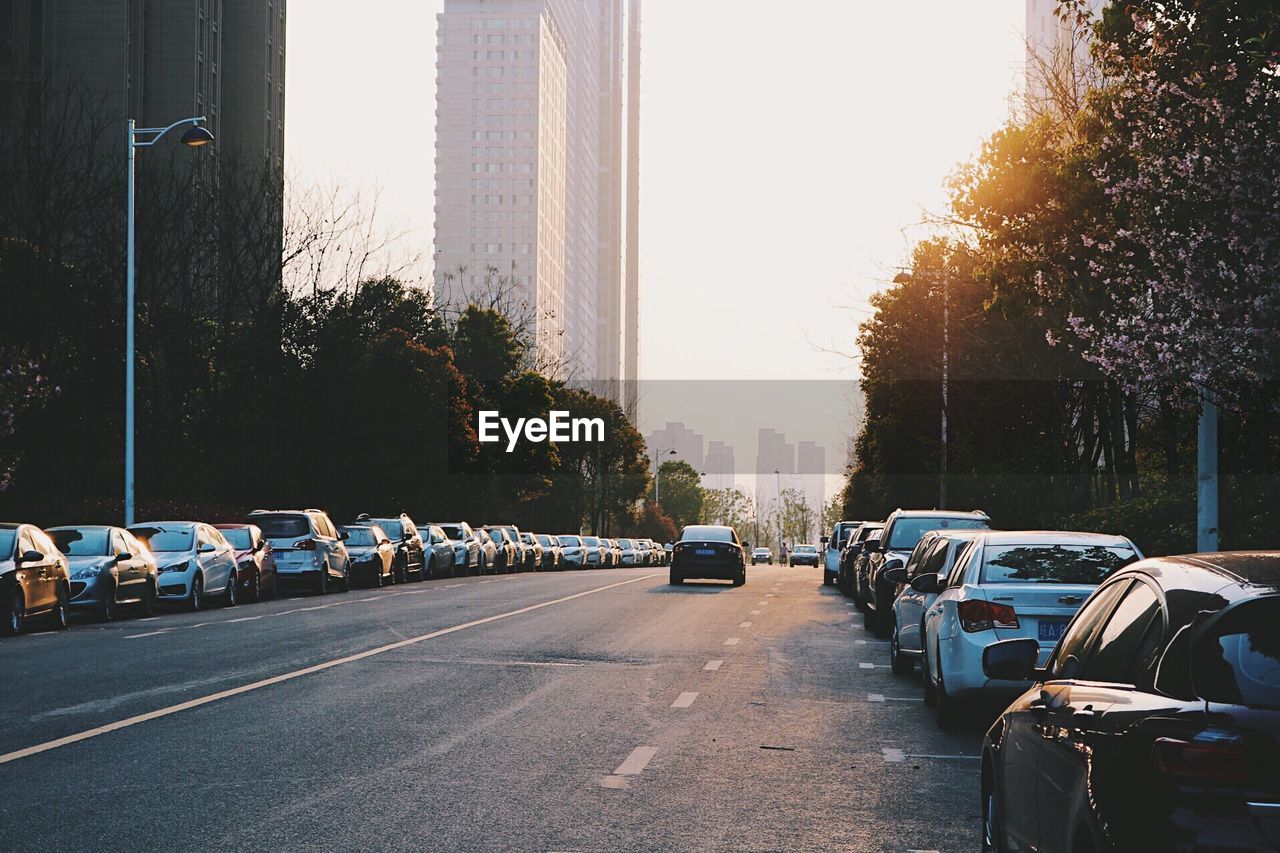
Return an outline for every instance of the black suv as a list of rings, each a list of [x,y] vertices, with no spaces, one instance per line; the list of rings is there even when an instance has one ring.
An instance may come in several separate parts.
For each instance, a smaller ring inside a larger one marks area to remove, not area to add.
[[[845,596],[856,598],[856,582],[858,562],[862,554],[865,542],[870,538],[877,537],[884,527],[881,522],[863,522],[852,535],[848,537],[844,546],[841,550],[837,579],[838,587]]]
[[[361,513],[355,520],[355,524],[374,524],[382,528],[396,548],[396,553],[393,565],[393,573],[396,583],[403,583],[410,579],[420,581],[424,579],[424,543],[414,523],[407,514],[402,513],[397,517],[373,517],[366,513]]]
[[[866,627],[880,637],[888,637],[892,624],[892,606],[899,587],[883,578],[884,571],[905,566],[913,549],[926,532],[937,529],[990,529],[990,518],[982,511],[917,510],[897,509],[887,518],[878,543],[870,542],[863,546],[866,558],[859,567],[857,596],[866,614]]]

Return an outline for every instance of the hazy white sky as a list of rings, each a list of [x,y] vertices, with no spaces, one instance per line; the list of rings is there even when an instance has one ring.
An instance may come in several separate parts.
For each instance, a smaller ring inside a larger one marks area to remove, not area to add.
[[[945,176],[1002,122],[1021,67],[1024,0],[876,2],[860,0],[645,0],[643,15],[641,257],[641,376],[648,378],[835,378],[856,376],[856,363],[822,350],[852,352],[856,325],[866,314],[866,296],[883,286],[906,255],[923,209],[943,210]],[[364,0],[354,15],[349,1],[309,0],[289,6],[287,164],[300,179],[381,187],[380,216],[428,253],[432,233],[435,17],[444,0]]]

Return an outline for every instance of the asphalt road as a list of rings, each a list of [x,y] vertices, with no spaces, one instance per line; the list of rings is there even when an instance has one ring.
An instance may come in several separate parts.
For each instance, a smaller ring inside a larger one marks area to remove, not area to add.
[[[917,679],[891,675],[885,644],[871,640],[852,607],[811,568],[750,567],[746,587],[702,583],[670,588],[663,569],[574,572],[436,581],[322,597],[301,596],[195,614],[162,611],[155,619],[76,624],[67,632],[40,631],[0,643],[0,850],[456,850],[601,851],[634,850],[973,850],[978,846],[978,730],[941,734],[921,701]]]

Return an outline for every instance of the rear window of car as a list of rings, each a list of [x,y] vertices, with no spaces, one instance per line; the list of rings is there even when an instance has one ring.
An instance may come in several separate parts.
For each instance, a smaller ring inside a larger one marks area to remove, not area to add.
[[[1135,560],[1137,556],[1132,549],[1125,547],[1049,544],[1006,544],[985,546],[980,583],[1048,583],[1086,585],[1098,585],[1113,572]]]
[[[152,552],[179,552],[191,550],[194,539],[194,529],[190,527],[173,527],[145,526],[128,529]]]
[[[235,549],[240,550],[245,550],[252,547],[251,536],[251,531],[247,528],[230,528],[226,529],[221,529],[222,534]]]
[[[378,525],[388,534],[391,539],[398,539],[403,538],[404,532],[404,526],[399,520],[378,520]]]
[[[1275,627],[1280,618],[1280,596],[1272,596],[1238,605],[1222,617],[1213,627],[1210,634],[1197,642],[1192,655],[1192,678],[1196,693],[1202,698],[1211,702],[1269,708],[1280,708],[1280,634]]]
[[[109,531],[105,529],[59,529],[48,531],[56,546],[66,556],[105,556],[111,553],[109,542]]]
[[[685,527],[681,537],[681,541],[708,541],[733,542],[733,537],[731,529],[726,527],[703,525]]]
[[[344,527],[343,530],[348,534],[347,545],[364,546],[373,546],[377,544],[378,538],[372,527]]]
[[[798,545],[795,550],[796,553],[812,553],[816,552],[816,548],[811,545]]]
[[[305,516],[297,515],[285,515],[263,516],[254,515],[251,520],[263,531],[264,536],[269,539],[275,539],[292,538],[310,535],[310,524]]]
[[[889,550],[911,551],[925,533],[932,530],[949,529],[989,529],[989,522],[985,519],[969,517],[913,517],[901,517],[894,522],[887,548]]]

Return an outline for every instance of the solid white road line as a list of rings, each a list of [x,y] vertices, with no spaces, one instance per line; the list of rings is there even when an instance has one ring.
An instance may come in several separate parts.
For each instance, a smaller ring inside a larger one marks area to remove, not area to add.
[[[707,663],[703,668],[704,671],[716,671],[720,669],[724,662],[722,659],[715,659],[707,662]]]
[[[653,574],[615,583],[464,623],[289,672],[166,707],[22,749],[0,755],[0,765],[98,736],[263,688],[416,644],[421,642],[534,611],[659,576]]]
[[[698,692],[682,692],[672,704],[670,708],[687,708],[691,706],[699,694]]]
[[[736,645],[740,642],[738,637],[731,637],[725,640],[724,645]]]
[[[614,772],[614,776],[623,776],[636,775],[642,772],[658,751],[655,747],[641,746],[635,748],[625,760]]]

